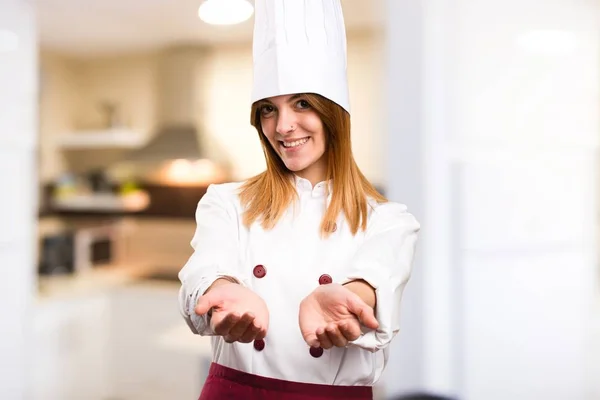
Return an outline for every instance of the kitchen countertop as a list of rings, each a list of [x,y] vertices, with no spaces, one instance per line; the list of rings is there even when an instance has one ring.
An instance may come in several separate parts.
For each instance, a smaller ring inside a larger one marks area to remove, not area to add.
[[[132,265],[108,265],[87,272],[69,275],[38,276],[38,284],[37,303],[57,299],[64,299],[101,293],[114,288],[141,281],[151,272],[147,267]],[[176,283],[172,282],[147,281],[149,284],[160,286],[168,285],[174,287]]]
[[[181,219],[194,221],[195,213],[198,202],[206,192],[208,185],[174,186],[144,182],[139,182],[140,189],[148,195],[150,202],[146,207],[137,211],[118,211],[110,209],[102,210],[98,209],[66,208],[54,208],[52,199],[54,188],[53,184],[45,184],[42,190],[42,197],[38,218],[50,217],[73,218],[120,218],[124,217]]]

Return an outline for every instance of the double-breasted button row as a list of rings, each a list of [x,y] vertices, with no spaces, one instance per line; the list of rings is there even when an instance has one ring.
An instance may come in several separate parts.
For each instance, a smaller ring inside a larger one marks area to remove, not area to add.
[[[324,352],[323,348],[319,347],[311,347],[309,350],[310,355],[315,358],[318,358],[322,356]],[[260,352],[260,351],[264,350],[265,346],[265,340],[261,339],[258,339],[254,341],[253,346],[255,350]]]
[[[323,348],[319,347],[311,347],[309,351],[311,356],[315,358],[318,358],[322,356],[324,351]],[[327,274],[324,274],[319,277],[319,284],[322,285],[330,284],[334,281],[333,280],[331,276]]]
[[[265,277],[267,273],[265,266],[261,264],[257,264],[253,269],[253,274],[256,278],[261,279]],[[310,355],[313,357],[318,358],[322,356],[324,351],[322,347],[311,347],[309,350]],[[318,281],[320,285],[330,284],[334,281],[331,276],[327,274],[323,274],[319,277]],[[265,340],[259,339],[254,341],[253,346],[256,351],[260,351],[264,350],[265,346]],[[334,224],[332,228],[334,232],[338,227]]]
[[[256,278],[261,279],[265,277],[267,273],[267,271],[264,265],[260,264],[256,265],[253,269],[253,274]],[[319,277],[318,281],[320,285],[322,285],[329,284],[333,282],[333,280],[331,276],[327,274],[323,274]]]

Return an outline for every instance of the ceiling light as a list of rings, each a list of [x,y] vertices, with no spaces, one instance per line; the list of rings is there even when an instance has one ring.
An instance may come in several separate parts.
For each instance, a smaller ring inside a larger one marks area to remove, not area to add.
[[[230,25],[240,23],[250,18],[254,11],[253,5],[247,1],[249,0],[206,0],[199,6],[198,15],[200,19],[209,24],[218,25]]]
[[[571,53],[577,48],[577,37],[573,32],[558,30],[533,30],[520,35],[517,39],[517,45],[524,50],[533,53],[547,55],[563,55]]]
[[[6,30],[0,30],[0,53],[4,52],[8,52],[12,51],[17,50],[19,43],[19,39],[16,33]]]

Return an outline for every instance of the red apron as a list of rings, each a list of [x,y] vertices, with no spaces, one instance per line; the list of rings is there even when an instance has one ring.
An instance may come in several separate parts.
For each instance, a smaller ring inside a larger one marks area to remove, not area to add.
[[[340,386],[300,383],[269,378],[254,375],[212,363],[199,400],[322,400],[344,399],[349,400],[373,400],[372,388],[365,386]]]

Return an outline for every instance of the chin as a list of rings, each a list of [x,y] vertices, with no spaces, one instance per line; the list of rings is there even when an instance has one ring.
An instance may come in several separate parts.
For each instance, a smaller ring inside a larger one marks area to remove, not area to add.
[[[287,165],[286,163],[286,166],[290,171],[295,173],[303,171],[306,168],[302,166],[292,165]]]
[[[284,163],[288,169],[292,171],[297,172],[301,171],[311,166],[315,162],[311,158],[301,157],[287,157],[283,159]]]

